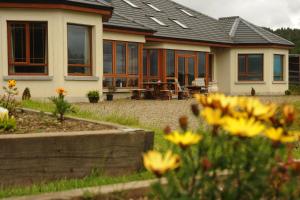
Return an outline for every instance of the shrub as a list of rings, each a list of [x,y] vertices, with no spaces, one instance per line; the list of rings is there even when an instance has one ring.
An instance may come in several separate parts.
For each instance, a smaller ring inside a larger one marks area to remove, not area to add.
[[[5,94],[1,96],[0,101],[0,106],[7,109],[8,110],[10,114],[14,113],[18,105],[19,105],[15,98],[18,94],[18,90],[16,86],[16,81],[14,80],[9,80],[8,83],[7,87],[5,86],[3,87],[4,93]]]
[[[62,88],[59,88],[55,91],[58,93],[58,97],[51,97],[50,100],[54,103],[55,107],[53,114],[56,116],[58,116],[59,121],[62,122],[64,121],[64,117],[66,113],[73,112],[75,112],[75,110],[73,106],[69,102],[65,100],[66,91]]]
[[[264,104],[255,98],[237,97],[228,97],[221,94],[213,94],[206,96],[199,95],[195,97],[203,108],[200,112],[198,104],[192,106],[192,111],[196,117],[205,121],[207,125],[206,129],[194,132],[188,129],[188,121],[186,117],[180,119],[181,130],[172,132],[167,128],[165,138],[170,144],[170,150],[164,154],[154,151],[144,154],[144,166],[159,178],[166,177],[168,181],[167,187],[158,182],[153,187],[154,193],[158,199],[187,199],[191,200],[206,199],[241,199],[245,200],[258,199],[297,199],[300,194],[298,183],[300,171],[300,163],[293,159],[292,149],[299,138],[299,132],[293,131],[291,128],[295,120],[295,108],[287,105],[281,108],[274,104]]]
[[[30,100],[31,98],[31,96],[30,89],[26,87],[24,91],[23,92],[22,96],[22,100]]]
[[[9,111],[7,109],[3,108],[0,107],[0,130],[4,131],[8,131],[15,130],[16,128],[16,121],[14,117],[12,115],[10,118],[9,113]]]
[[[100,98],[100,96],[99,91],[95,91],[97,90],[93,91],[89,91],[87,94],[88,99],[89,98],[90,103],[98,103],[98,102]]]

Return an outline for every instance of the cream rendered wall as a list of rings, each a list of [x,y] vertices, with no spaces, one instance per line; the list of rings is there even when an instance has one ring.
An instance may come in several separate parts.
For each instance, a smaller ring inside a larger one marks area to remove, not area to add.
[[[146,42],[145,37],[144,35],[136,35],[132,34],[120,33],[104,31],[103,34],[103,39],[108,40],[124,41],[131,42],[145,43]]]
[[[238,95],[250,95],[251,89],[253,87],[258,95],[283,95],[288,88],[288,55],[289,53],[287,49],[261,48],[218,48],[211,50],[215,55],[215,60],[216,64],[215,68],[216,82],[218,86],[219,91],[227,94]],[[238,54],[264,54],[264,81],[238,81]],[[273,81],[273,71],[274,55],[279,54],[284,55],[284,81]]]
[[[212,49],[208,46],[204,46],[190,45],[182,44],[164,43],[148,43],[146,44],[145,44],[144,48],[153,49],[165,49],[182,50],[193,51],[210,52],[211,50]]]
[[[283,95],[288,88],[288,55],[289,53],[287,49],[260,48],[255,48],[247,49],[242,48],[238,49],[230,49],[231,54],[230,58],[231,62],[231,77],[230,81],[231,89],[231,94],[237,94],[241,95],[242,94],[249,95],[252,87],[255,89],[258,95]],[[238,54],[264,54],[264,81],[252,81],[244,82],[238,81]],[[279,54],[284,55],[284,81],[276,81],[278,82],[273,81],[273,75],[274,55]]]
[[[46,10],[24,9],[10,9],[4,8],[0,10],[0,39],[1,37],[0,50],[1,54],[0,59],[1,70],[0,71],[0,76],[5,78],[1,81],[2,85],[6,84],[6,80],[11,79],[16,79],[21,94],[25,87],[29,87],[33,98],[44,98],[55,95],[56,88],[63,87],[68,91],[68,98],[73,101],[86,101],[85,95],[90,90],[100,90],[102,93],[102,68],[103,64],[102,41],[103,34],[102,27],[102,17],[99,15],[89,13],[85,13],[61,10]],[[44,21],[48,23],[48,64],[49,76],[8,76],[8,63],[7,40],[7,21]],[[92,49],[93,61],[92,59],[93,73],[94,77],[68,77],[67,70],[68,59],[67,52],[67,23],[71,23],[92,26]]]

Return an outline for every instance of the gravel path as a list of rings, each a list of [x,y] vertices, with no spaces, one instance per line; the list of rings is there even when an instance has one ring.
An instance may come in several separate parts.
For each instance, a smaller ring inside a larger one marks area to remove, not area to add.
[[[89,111],[94,112],[102,116],[114,115],[123,116],[128,116],[133,117],[138,119],[141,124],[147,127],[152,127],[162,129],[169,125],[173,129],[178,128],[178,118],[182,116],[189,116],[190,127],[194,128],[198,127],[200,122],[193,116],[190,110],[190,105],[196,101],[194,99],[180,101],[176,100],[168,101],[161,101],[143,100],[139,101],[129,100],[118,100],[111,102],[102,102],[98,104],[78,104],[80,109]],[[274,97],[260,97],[262,101],[266,102],[285,103],[292,103],[296,101],[300,101],[300,96],[276,96]]]

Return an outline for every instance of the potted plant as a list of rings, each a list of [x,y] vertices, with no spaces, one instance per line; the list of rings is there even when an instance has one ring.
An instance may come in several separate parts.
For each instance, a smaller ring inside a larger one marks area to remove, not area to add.
[[[100,98],[100,96],[99,91],[95,90],[96,91],[90,91],[87,93],[87,97],[88,97],[90,103],[98,103]]]
[[[107,101],[113,101],[113,96],[115,91],[116,93],[116,87],[114,86],[109,86],[108,89],[108,91],[106,95],[107,95]]]

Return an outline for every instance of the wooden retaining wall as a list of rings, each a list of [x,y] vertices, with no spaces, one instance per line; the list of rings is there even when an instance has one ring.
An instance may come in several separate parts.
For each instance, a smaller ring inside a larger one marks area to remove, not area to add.
[[[97,169],[108,175],[123,175],[139,171],[143,168],[142,160],[141,156],[143,152],[153,148],[154,133],[149,131],[128,129],[118,129],[116,130],[92,131],[83,132],[61,133],[47,133],[19,135],[0,135],[0,185],[5,186],[30,184],[50,181],[65,178],[81,178],[90,175],[93,170]]]

